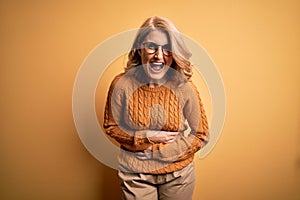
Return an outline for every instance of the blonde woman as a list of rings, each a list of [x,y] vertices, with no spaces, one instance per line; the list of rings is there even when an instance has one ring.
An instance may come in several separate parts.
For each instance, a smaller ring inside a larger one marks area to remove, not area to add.
[[[193,158],[195,153],[207,143],[209,138],[207,118],[197,89],[190,79],[192,75],[192,66],[189,60],[191,54],[185,45],[179,32],[171,21],[161,17],[151,17],[144,22],[138,31],[128,56],[128,60],[125,72],[116,76],[112,82],[108,93],[103,125],[106,133],[120,144],[121,151],[119,157],[119,175],[122,194],[123,199],[153,200],[157,199],[166,200],[184,200],[192,199],[195,181]]]

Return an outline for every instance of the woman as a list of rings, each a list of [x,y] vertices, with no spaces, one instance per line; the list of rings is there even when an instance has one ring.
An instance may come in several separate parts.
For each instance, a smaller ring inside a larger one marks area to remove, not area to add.
[[[129,55],[125,72],[115,77],[110,87],[107,99],[104,120],[104,126],[106,133],[117,141],[120,145],[121,151],[119,157],[119,175],[123,199],[132,199],[151,200],[156,199],[173,200],[192,199],[195,181],[193,160],[194,154],[208,142],[208,124],[203,106],[196,88],[190,80],[192,73],[192,67],[189,61],[191,54],[186,47],[178,31],[171,21],[161,17],[153,17],[146,20],[138,31]]]

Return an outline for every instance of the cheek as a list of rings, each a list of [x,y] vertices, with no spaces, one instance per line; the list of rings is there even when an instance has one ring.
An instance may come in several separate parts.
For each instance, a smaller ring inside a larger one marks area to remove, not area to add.
[[[142,52],[141,54],[141,58],[142,64],[144,64],[148,63],[149,59],[150,61],[149,55]]]
[[[169,58],[167,58],[166,61],[168,66],[172,66],[171,65],[173,62],[173,58],[171,57]]]

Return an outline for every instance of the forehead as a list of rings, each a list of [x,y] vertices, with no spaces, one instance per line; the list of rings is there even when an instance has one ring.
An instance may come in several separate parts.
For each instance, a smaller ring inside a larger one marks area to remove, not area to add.
[[[168,37],[166,33],[159,30],[154,30],[152,31],[146,36],[145,41],[148,42],[153,42],[157,44],[163,45],[168,43],[169,41],[168,42]]]

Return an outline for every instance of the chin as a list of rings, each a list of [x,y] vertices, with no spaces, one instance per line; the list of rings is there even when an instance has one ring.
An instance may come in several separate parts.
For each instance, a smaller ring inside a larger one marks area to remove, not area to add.
[[[146,65],[148,66],[145,66],[144,70],[145,70],[147,75],[149,79],[149,81],[160,82],[158,81],[163,81],[165,80],[165,76],[169,68],[169,67],[165,65],[161,66],[160,70],[159,68],[152,68],[154,67],[150,65]]]

